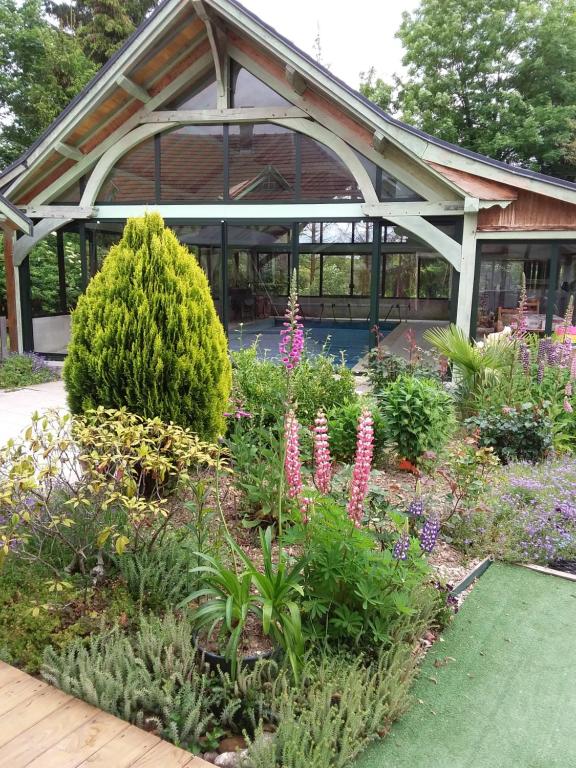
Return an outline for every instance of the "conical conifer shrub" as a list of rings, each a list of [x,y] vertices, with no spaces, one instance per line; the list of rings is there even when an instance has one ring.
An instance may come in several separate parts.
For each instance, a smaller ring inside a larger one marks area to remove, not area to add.
[[[214,439],[224,428],[223,416],[231,388],[231,369],[224,331],[216,312],[205,273],[172,231],[165,227],[160,214],[148,214],[143,218],[128,219],[121,241],[111,248],[100,271],[90,282],[72,315],[71,339],[64,368],[64,376],[70,409],[76,414],[99,405],[107,407],[122,407],[148,418],[155,417],[189,427],[205,439]]]

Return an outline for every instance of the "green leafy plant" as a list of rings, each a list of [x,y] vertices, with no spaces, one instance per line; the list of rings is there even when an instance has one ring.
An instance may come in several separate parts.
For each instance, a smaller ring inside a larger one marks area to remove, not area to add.
[[[459,397],[463,411],[467,414],[473,407],[473,402],[480,387],[498,380],[505,369],[509,368],[516,356],[516,346],[512,339],[505,335],[496,336],[488,342],[478,344],[470,340],[467,334],[460,328],[454,325],[447,327],[429,329],[424,332],[424,339],[450,361],[457,374]]]
[[[323,640],[334,646],[372,648],[390,642],[390,629],[401,614],[411,612],[411,593],[426,577],[428,570],[417,540],[411,539],[408,558],[404,560],[393,559],[392,546],[383,546],[371,530],[357,528],[341,506],[328,499],[316,501],[307,523],[295,526],[287,536],[287,541],[302,547],[305,552],[303,614],[305,633],[317,641]],[[391,545],[395,536],[395,526],[389,527],[387,544]]]
[[[110,250],[100,271],[91,281],[72,316],[72,331],[64,372],[69,404],[73,413],[80,413],[98,406],[125,408],[146,418],[157,418],[191,428],[203,438],[213,439],[225,429],[223,416],[230,392],[231,374],[225,335],[216,312],[205,273],[188,250],[164,224],[159,214],[148,214],[142,219],[129,219],[122,240]]]
[[[134,551],[159,545],[181,508],[176,491],[189,483],[193,472],[216,466],[218,459],[216,449],[181,427],[163,424],[159,419],[146,420],[124,411],[100,409],[74,419],[68,414],[48,412],[42,416],[35,414],[21,441],[10,440],[0,452],[0,558],[10,556],[42,562],[59,576],[62,571],[87,573],[93,565],[103,569],[103,553],[113,551],[121,555],[129,545]],[[168,485],[173,493],[166,495]]]
[[[356,449],[358,420],[366,404],[359,399],[334,406],[327,415],[331,454],[334,460],[341,462],[350,463],[354,460]],[[373,419],[374,439],[374,455],[376,462],[384,447],[386,439],[384,422],[377,405],[370,405],[370,411]]]
[[[224,655],[230,660],[233,676],[236,672],[238,661],[238,647],[250,614],[256,616],[261,623],[263,634],[271,636],[272,640],[286,652],[296,675],[304,652],[299,608],[295,600],[296,595],[301,594],[300,576],[304,563],[301,559],[289,567],[284,554],[280,549],[277,564],[273,560],[272,527],[260,532],[260,542],[263,561],[262,570],[247,556],[231,537],[226,537],[234,557],[240,558],[246,569],[239,574],[235,569],[229,568],[209,555],[200,555],[207,564],[199,566],[194,570],[203,577],[204,585],[183,600],[181,604],[199,603],[191,617],[197,629],[206,629],[209,638],[216,628],[227,636]]]
[[[490,447],[503,463],[519,460],[534,462],[542,461],[552,448],[553,442],[552,424],[543,406],[527,402],[515,407],[506,406],[493,410],[482,411],[478,416],[469,418],[466,423],[470,428],[478,430],[480,445]]]
[[[437,452],[446,444],[454,429],[455,423],[452,399],[439,383],[431,380],[417,378],[410,376],[401,376],[381,393],[379,400],[380,409],[384,421],[387,439],[393,444],[399,456],[417,466],[426,452]]]

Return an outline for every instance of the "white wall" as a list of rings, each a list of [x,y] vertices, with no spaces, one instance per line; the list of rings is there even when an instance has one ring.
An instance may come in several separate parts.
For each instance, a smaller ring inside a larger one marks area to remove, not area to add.
[[[67,315],[33,318],[34,351],[43,354],[65,354],[70,337],[70,315]]]

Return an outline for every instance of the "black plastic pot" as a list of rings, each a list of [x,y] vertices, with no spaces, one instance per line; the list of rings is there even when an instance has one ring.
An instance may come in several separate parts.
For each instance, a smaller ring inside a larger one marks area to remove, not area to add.
[[[217,670],[218,668],[224,673],[230,673],[232,666],[231,661],[226,657],[203,648],[201,644],[197,643],[198,650],[204,660],[211,670]],[[282,655],[282,648],[276,648],[269,651],[259,654],[239,658],[238,663],[239,668],[253,669],[258,661],[265,660],[279,660]]]

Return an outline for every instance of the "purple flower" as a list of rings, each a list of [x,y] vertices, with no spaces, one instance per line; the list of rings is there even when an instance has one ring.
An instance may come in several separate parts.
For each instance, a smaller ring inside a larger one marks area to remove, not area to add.
[[[412,500],[408,508],[408,515],[412,517],[421,517],[424,513],[424,503],[421,497],[416,499]]]
[[[527,344],[523,343],[520,346],[520,359],[523,369],[526,374],[529,374],[530,370],[531,360],[530,351]]]
[[[430,517],[425,521],[420,533],[420,545],[423,552],[430,553],[433,551],[440,529],[440,522],[438,518],[434,517]]]
[[[406,560],[410,542],[409,534],[404,531],[396,542],[393,549],[393,557],[398,560]]]

